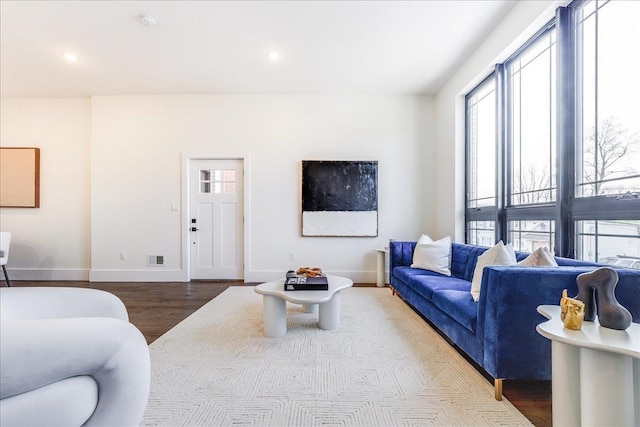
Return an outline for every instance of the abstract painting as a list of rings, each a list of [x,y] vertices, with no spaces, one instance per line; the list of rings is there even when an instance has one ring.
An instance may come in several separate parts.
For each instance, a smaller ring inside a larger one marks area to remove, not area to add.
[[[40,200],[40,149],[28,147],[2,147],[0,150],[0,207],[33,208],[38,208]]]
[[[374,237],[378,235],[378,200],[377,196],[378,176],[378,161],[317,161],[303,160],[302,165],[302,236],[355,236]]]

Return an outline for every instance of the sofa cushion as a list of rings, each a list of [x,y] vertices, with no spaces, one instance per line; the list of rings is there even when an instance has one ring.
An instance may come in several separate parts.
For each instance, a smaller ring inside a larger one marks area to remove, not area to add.
[[[472,296],[468,290],[460,290],[444,289],[433,291],[432,301],[439,309],[446,313],[462,326],[472,332],[476,333],[478,305],[473,300]]]
[[[460,290],[470,292],[470,283],[461,279],[436,274],[434,275],[416,275],[411,278],[405,283],[423,297],[431,301],[432,299],[433,292],[439,290]]]
[[[431,271],[409,267],[410,266],[398,266],[393,269],[393,275],[405,283],[409,283],[409,282],[413,277],[422,276],[430,276],[447,277],[437,273]]]

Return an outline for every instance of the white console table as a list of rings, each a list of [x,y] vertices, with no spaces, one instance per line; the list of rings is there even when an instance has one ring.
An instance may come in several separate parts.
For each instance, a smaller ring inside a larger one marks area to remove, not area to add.
[[[640,427],[640,324],[633,323],[628,329],[622,331],[601,327],[597,320],[593,322],[583,322],[581,330],[572,330],[565,328],[560,318],[560,306],[542,305],[536,310],[549,320],[536,326],[538,333],[552,341],[552,406],[554,426],[631,426]]]

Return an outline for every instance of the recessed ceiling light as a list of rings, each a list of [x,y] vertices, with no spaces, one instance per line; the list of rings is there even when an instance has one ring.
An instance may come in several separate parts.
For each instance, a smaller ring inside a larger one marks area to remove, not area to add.
[[[69,52],[63,54],[63,58],[67,61],[71,63],[75,63],[79,62],[79,58],[74,54]]]
[[[275,62],[279,60],[280,59],[280,55],[279,52],[275,51],[270,51],[267,55],[267,57],[270,61]]]
[[[154,27],[157,25],[157,21],[155,17],[148,15],[142,15],[140,18],[140,20],[145,26],[150,27]]]

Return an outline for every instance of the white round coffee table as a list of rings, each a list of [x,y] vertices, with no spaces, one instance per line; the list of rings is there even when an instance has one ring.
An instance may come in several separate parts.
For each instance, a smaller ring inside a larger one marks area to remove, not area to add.
[[[342,277],[328,275],[328,291],[322,291],[313,290],[307,291],[284,291],[284,279],[263,283],[256,286],[255,292],[263,296],[264,314],[264,332],[266,337],[276,337],[285,335],[287,330],[286,313],[286,301],[303,305],[305,312],[315,312],[319,306],[318,315],[320,329],[330,330],[337,329],[340,323],[340,291],[353,285],[352,280]]]

